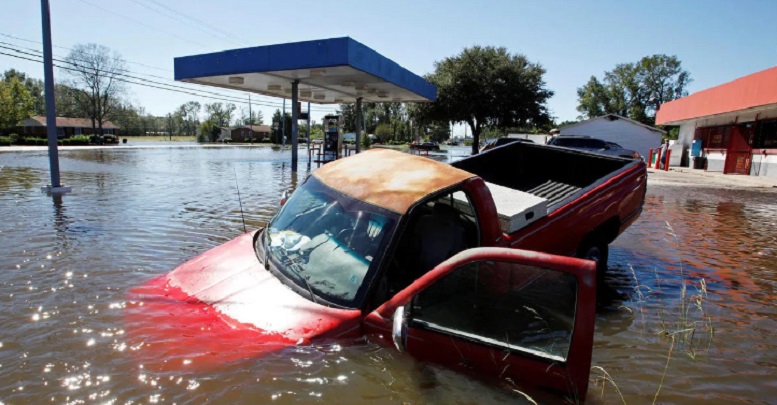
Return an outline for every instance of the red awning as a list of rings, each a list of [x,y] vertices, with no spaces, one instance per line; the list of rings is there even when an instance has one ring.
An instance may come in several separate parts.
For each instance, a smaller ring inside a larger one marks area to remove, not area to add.
[[[662,125],[673,124],[691,119],[733,112],[773,104],[777,105],[777,66],[739,78],[733,81],[718,86],[703,90],[686,97],[662,104],[656,116],[656,125]]]

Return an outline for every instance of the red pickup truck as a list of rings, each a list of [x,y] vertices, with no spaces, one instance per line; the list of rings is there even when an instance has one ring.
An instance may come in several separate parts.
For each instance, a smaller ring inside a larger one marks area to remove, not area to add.
[[[643,162],[542,145],[514,143],[450,164],[379,148],[321,166],[298,187],[265,229],[250,232],[198,256],[169,273],[131,291],[133,305],[128,306],[128,335],[157,349],[146,352],[145,364],[174,365],[177,359],[188,359],[199,366],[265,354],[293,345],[319,340],[367,335],[417,357],[488,378],[508,378],[521,384],[586,398],[595,318],[596,271],[606,268],[607,246],[640,215],[645,193],[647,171]],[[231,350],[235,342],[256,342],[247,349]]]

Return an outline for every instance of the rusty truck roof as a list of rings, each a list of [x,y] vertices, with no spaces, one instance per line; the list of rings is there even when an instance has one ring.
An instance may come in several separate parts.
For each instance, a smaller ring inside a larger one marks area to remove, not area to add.
[[[424,197],[435,192],[456,185],[476,175],[427,158],[387,149],[373,149],[356,155],[329,163],[314,171],[313,175],[328,186],[358,199],[387,209],[402,214],[406,213],[411,206]]]

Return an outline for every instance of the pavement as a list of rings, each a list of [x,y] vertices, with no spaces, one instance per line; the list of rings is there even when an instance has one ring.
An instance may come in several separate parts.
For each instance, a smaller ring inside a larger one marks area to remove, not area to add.
[[[758,176],[724,174],[721,172],[709,172],[699,169],[694,169],[682,167],[670,167],[669,171],[652,169],[648,169],[648,185],[703,187],[712,188],[735,189],[744,189],[777,192],[777,178]]]

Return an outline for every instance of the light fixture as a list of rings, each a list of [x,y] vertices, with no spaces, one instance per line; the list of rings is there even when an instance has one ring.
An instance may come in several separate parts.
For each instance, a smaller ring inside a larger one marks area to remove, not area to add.
[[[310,70],[310,76],[313,77],[323,77],[326,75],[326,71],[323,69],[314,69]]]
[[[239,76],[232,76],[228,78],[229,85],[230,84],[243,84],[244,82],[244,78]]]
[[[378,91],[378,97],[381,98],[387,98],[388,96],[388,92],[384,91],[380,91],[379,93]]]
[[[400,98],[396,97],[391,99],[393,100],[391,101],[396,102],[400,102],[403,100]]]
[[[334,103],[343,103],[344,100],[341,98],[335,98],[334,101]]]
[[[309,90],[303,90],[301,91],[300,92],[300,97],[309,98],[311,97],[312,92]]]
[[[364,84],[358,84],[360,85],[356,85],[355,88],[356,90],[361,91],[367,90],[368,86]]]
[[[325,94],[323,93],[319,94],[315,94],[314,96],[314,99],[318,100],[322,100],[326,98]]]
[[[355,82],[353,81],[347,81],[342,84],[342,85],[347,87],[351,87],[355,86]]]
[[[370,94],[372,94],[376,92],[378,90],[375,88],[369,88],[367,92]]]
[[[287,88],[283,89],[284,93],[291,93],[292,89],[290,88]]]
[[[267,89],[270,91],[280,91],[281,89],[281,85],[275,84],[271,84],[267,86]]]

